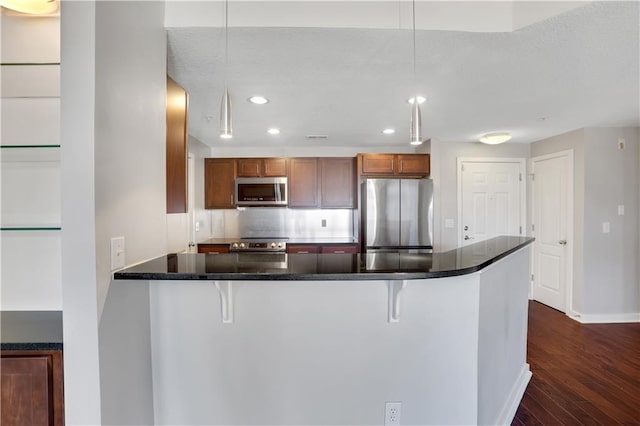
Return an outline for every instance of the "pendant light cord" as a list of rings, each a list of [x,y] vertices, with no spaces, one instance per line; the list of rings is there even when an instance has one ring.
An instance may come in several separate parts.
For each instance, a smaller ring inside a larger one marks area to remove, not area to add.
[[[224,78],[225,88],[227,87],[228,59],[228,0],[225,0],[225,65]]]
[[[417,93],[416,67],[416,30],[415,7],[415,0],[413,0],[412,5],[412,36],[413,70],[413,77],[414,89]],[[414,94],[414,101],[417,102],[417,94]]]

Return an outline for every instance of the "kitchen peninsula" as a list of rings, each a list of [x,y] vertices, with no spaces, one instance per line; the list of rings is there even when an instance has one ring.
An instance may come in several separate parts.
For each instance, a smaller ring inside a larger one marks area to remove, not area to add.
[[[128,333],[124,318],[134,316],[131,292],[138,292],[141,305],[137,316],[148,324],[147,335],[152,394],[154,424],[383,424],[386,401],[402,402],[402,424],[509,424],[531,375],[526,359],[527,315],[531,237],[499,237],[443,253],[423,254],[395,253],[355,254],[170,254],[115,273],[113,297],[105,308],[105,328],[122,323],[119,332]],[[132,340],[111,332],[114,346],[118,339]]]

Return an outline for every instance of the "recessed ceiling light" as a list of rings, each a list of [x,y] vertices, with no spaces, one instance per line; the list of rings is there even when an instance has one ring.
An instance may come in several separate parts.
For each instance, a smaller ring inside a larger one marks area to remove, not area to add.
[[[480,142],[487,144],[495,145],[496,144],[500,144],[508,141],[512,138],[511,134],[506,132],[500,133],[491,133],[483,135],[480,139]]]
[[[232,138],[232,134],[228,133],[222,133],[221,135],[220,133],[220,138],[225,139],[230,139]]]
[[[256,95],[249,98],[248,97],[248,101],[254,104],[262,105],[268,103],[269,101],[268,99],[262,96],[260,96]]]
[[[388,135],[393,134],[395,133],[395,129],[391,128],[384,128],[386,129],[382,130],[382,133]]]
[[[328,139],[328,135],[316,134],[311,134],[304,137],[307,139]]]
[[[276,135],[280,133],[280,130],[277,128],[271,128],[267,130],[268,133],[272,135]]]
[[[420,104],[424,103],[426,100],[426,98],[422,96],[417,96],[418,102]],[[406,101],[411,104],[415,103],[414,102],[414,97],[411,98]]]

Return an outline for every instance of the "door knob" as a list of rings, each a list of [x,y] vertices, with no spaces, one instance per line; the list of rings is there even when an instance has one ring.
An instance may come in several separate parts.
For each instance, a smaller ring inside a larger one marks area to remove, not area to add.
[[[566,245],[567,243],[567,241],[565,240],[560,240],[558,243],[561,245]]]
[[[472,238],[467,235],[465,235],[464,240],[467,240],[474,239]]]
[[[469,227],[465,225],[464,228],[465,232],[466,231],[470,228]]]

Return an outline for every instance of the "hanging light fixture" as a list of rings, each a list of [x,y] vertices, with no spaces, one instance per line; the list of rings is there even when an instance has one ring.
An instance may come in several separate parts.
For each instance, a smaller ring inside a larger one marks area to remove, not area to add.
[[[0,6],[9,9],[25,14],[42,15],[52,14],[57,12],[59,8],[59,0],[0,0]]]
[[[422,122],[421,117],[420,102],[413,102],[410,125],[410,145],[419,145],[423,143],[422,138]],[[415,6],[415,0],[412,1],[412,42],[413,64],[413,80],[414,90],[417,91],[416,74],[416,41]],[[419,99],[417,92],[414,99]]]
[[[224,92],[221,103],[220,118],[220,137],[224,139],[232,139],[232,127],[231,104],[230,96],[229,96],[227,84],[228,64],[228,0],[225,0],[225,54],[224,77]]]

